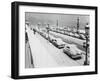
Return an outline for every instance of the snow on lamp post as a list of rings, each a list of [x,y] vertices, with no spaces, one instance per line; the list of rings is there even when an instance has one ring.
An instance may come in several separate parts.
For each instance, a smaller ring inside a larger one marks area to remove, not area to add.
[[[49,40],[49,32],[50,28],[48,23],[46,28],[47,30],[48,38]]]
[[[79,16],[77,19],[77,33],[79,33]]]
[[[89,24],[87,23],[85,27],[85,31],[86,43],[86,53],[85,58],[84,65],[88,65],[89,64],[88,61],[88,56],[87,58],[88,52],[88,41],[89,29]]]
[[[38,23],[38,30],[40,33],[40,23]]]

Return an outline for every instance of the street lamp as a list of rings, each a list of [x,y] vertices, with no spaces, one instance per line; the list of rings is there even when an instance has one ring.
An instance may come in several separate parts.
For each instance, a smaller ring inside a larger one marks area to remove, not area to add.
[[[40,32],[40,23],[38,23],[38,32]]]
[[[63,31],[64,29],[64,35],[66,31],[66,27],[64,27]]]
[[[25,23],[29,28],[30,24],[27,20]]]
[[[77,19],[77,33],[79,33],[79,16]]]
[[[85,27],[85,31],[86,43],[86,53],[85,58],[84,65],[89,65],[88,60],[88,56],[87,58],[88,52],[87,54],[88,50],[88,41],[89,29],[89,24],[87,23]]]
[[[47,26],[47,30],[48,38],[49,40],[49,32],[50,28],[48,23]]]

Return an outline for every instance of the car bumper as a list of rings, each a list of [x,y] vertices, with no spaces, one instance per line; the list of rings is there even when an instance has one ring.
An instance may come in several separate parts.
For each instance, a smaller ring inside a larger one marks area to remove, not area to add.
[[[82,57],[82,55],[80,54],[76,55],[72,55],[70,54],[65,50],[63,50],[63,52],[73,59],[81,59]]]
[[[75,59],[82,58],[82,56],[80,55],[71,55],[71,58]]]
[[[58,45],[59,50],[60,48],[64,48],[65,45],[63,43],[62,45]]]
[[[59,45],[55,43],[53,43],[53,45],[60,49],[63,48],[64,48],[65,45],[63,44]]]

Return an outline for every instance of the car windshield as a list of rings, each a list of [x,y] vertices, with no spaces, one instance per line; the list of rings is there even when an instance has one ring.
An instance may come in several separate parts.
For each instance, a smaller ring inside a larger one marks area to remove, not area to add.
[[[56,39],[52,36],[50,36],[51,39]]]
[[[70,47],[68,46],[66,46],[66,49],[70,49]]]
[[[62,43],[63,42],[62,39],[57,39],[57,42]]]

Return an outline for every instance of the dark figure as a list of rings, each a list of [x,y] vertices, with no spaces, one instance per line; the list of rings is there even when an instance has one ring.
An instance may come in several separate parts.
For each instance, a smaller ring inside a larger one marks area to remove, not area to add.
[[[26,31],[25,34],[25,38],[26,44],[28,40],[28,36]]]
[[[37,30],[33,29],[35,35],[36,32],[36,31]]]

